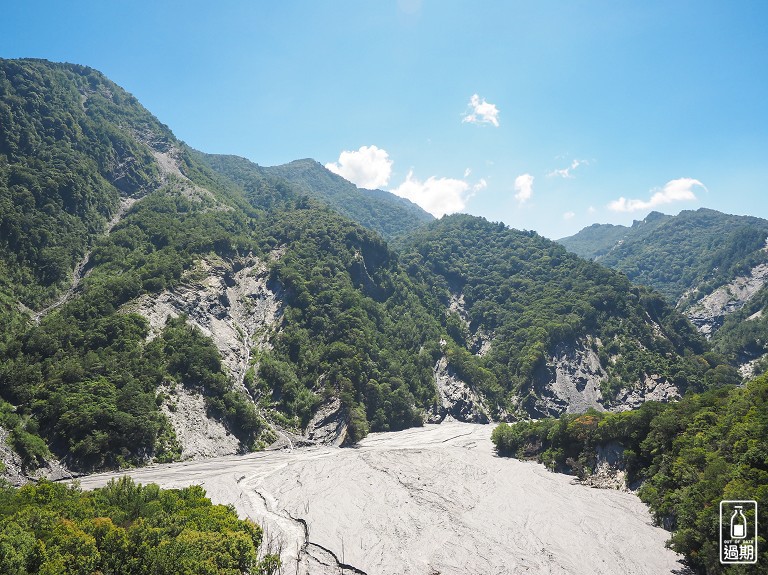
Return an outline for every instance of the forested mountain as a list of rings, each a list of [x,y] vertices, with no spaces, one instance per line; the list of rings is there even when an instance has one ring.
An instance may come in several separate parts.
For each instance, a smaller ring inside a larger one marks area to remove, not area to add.
[[[233,156],[207,156],[189,149],[126,92],[90,68],[32,60],[0,61],[0,200],[3,206],[0,257],[7,281],[0,285],[4,329],[0,338],[0,425],[13,450],[0,449],[8,473],[26,473],[57,455],[72,469],[94,469],[258,449],[277,441],[355,442],[369,432],[400,429],[453,415],[465,420],[512,419],[596,408],[624,409],[738,379],[691,326],[654,292],[633,286],[624,276],[572,255],[550,240],[467,215],[434,220],[410,204],[382,192],[363,192],[309,160],[267,169]],[[396,252],[385,237],[401,236]]]
[[[392,429],[421,423],[420,410],[434,402],[430,349],[437,348],[439,321],[428,312],[382,238],[305,197],[288,193],[290,184],[269,176],[249,190],[211,170],[129,95],[92,69],[37,61],[2,61],[2,196],[4,206],[2,259],[10,280],[3,286],[4,316],[0,371],[3,425],[27,469],[41,464],[49,447],[72,467],[84,469],[177,458],[184,449],[177,437],[185,423],[175,412],[189,408],[189,395],[202,394],[206,413],[239,439],[240,449],[251,449],[275,440],[272,424],[299,432],[319,404],[331,396],[341,400],[337,417],[347,421],[351,441],[374,429]],[[253,322],[253,314],[266,300],[277,306],[271,317]],[[254,286],[255,293],[237,292],[240,283]],[[280,201],[259,202],[273,191]]]
[[[730,215],[703,208],[695,211],[683,211],[675,217],[654,212],[631,226],[593,225],[568,238],[558,241],[571,251],[623,272],[632,282],[654,287],[692,321],[712,341],[716,348],[749,373],[760,367],[756,363],[766,352],[768,321],[763,315],[768,294],[768,243],[768,221],[755,217]]]
[[[450,361],[464,378],[504,409],[512,409],[519,403],[527,412],[556,414],[563,411],[632,403],[636,396],[655,391],[660,399],[668,399],[663,393],[678,393],[734,380],[734,373],[723,366],[715,355],[696,356],[708,348],[696,331],[656,293],[633,285],[622,275],[569,253],[561,246],[534,233],[519,231],[469,215],[448,216],[410,236],[403,257],[411,273],[433,288],[450,311],[446,328],[458,346],[448,345]],[[467,350],[483,348],[482,352],[472,356]]]
[[[643,221],[635,221],[631,227],[597,224],[584,229],[575,235],[558,241],[572,252],[624,272],[632,282],[655,288],[674,303],[694,289],[699,292],[690,294],[691,299],[698,299],[713,289],[748,271],[755,265],[765,260],[758,252],[765,247],[768,234],[768,221],[750,216],[734,216],[704,208],[693,211],[683,211],[675,217],[652,211]]]
[[[381,190],[360,189],[340,176],[331,172],[313,159],[297,160],[284,165],[263,168],[246,159],[234,156],[203,155],[203,160],[215,170],[244,186],[254,202],[260,205],[275,201],[273,190],[276,185],[282,194],[305,195],[328,205],[341,214],[379,233],[386,239],[392,239],[403,235],[434,219],[431,215],[409,200]],[[272,187],[268,191],[256,192],[256,186],[264,190],[264,182],[272,182]]]

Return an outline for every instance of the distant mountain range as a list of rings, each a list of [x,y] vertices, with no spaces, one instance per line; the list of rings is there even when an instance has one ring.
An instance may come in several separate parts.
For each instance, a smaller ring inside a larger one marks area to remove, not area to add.
[[[692,321],[704,335],[710,338],[715,348],[739,364],[745,374],[752,374],[767,351],[768,316],[764,315],[768,304],[768,221],[760,218],[725,214],[702,208],[695,211],[683,211],[676,217],[653,212],[641,221],[635,221],[631,227],[595,224],[558,241],[572,252],[623,272],[631,281],[656,289]]]
[[[338,175],[328,170],[314,159],[297,160],[280,166],[262,167],[238,156],[203,155],[202,159],[213,169],[250,190],[252,202],[261,205],[268,199],[256,197],[256,182],[270,181],[283,183],[282,198],[289,194],[296,196],[305,195],[325,203],[341,214],[360,224],[381,234],[384,238],[389,240],[402,236],[431,221],[435,218],[412,202],[386,191],[361,189]]]

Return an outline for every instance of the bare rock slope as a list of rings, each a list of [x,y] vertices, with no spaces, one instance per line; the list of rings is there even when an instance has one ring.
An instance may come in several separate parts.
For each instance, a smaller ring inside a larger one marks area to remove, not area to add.
[[[731,282],[718,288],[686,309],[685,313],[702,334],[709,338],[723,323],[726,316],[742,308],[768,281],[768,264],[764,263],[753,267],[749,275],[742,276],[734,278]]]
[[[600,362],[598,355],[587,343],[582,341],[574,345],[559,344],[549,357],[544,367],[537,372],[534,386],[538,399],[535,405],[535,412],[541,415],[555,416],[562,412],[579,413],[591,408],[604,411],[602,394],[599,386],[607,375]]]
[[[220,353],[223,364],[238,388],[248,393],[243,383],[247,370],[253,365],[252,350],[269,348],[269,336],[278,329],[282,316],[280,289],[269,284],[266,262],[252,256],[230,261],[212,257],[198,261],[194,267],[185,274],[180,285],[159,294],[145,295],[124,306],[123,311],[138,313],[147,318],[151,329],[150,338],[157,336],[162,330],[168,319],[186,315],[188,321],[212,339]],[[162,406],[182,446],[182,457],[189,458],[237,453],[239,447],[237,440],[225,430],[222,424],[206,416],[202,395],[181,388],[160,390],[171,399]],[[280,257],[278,251],[270,257]]]

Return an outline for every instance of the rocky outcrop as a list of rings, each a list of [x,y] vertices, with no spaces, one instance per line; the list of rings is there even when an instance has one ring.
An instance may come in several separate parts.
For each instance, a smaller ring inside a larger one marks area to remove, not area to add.
[[[449,365],[447,358],[443,356],[436,364],[434,370],[435,383],[439,398],[439,403],[434,405],[431,411],[426,414],[426,422],[431,423],[439,423],[449,416],[458,421],[474,423],[488,423],[491,419],[489,415],[490,411],[484,402],[483,398],[469,385],[458,377],[454,369]]]
[[[203,396],[179,385],[172,388],[165,386],[158,389],[161,396],[168,398],[161,406],[162,411],[168,419],[182,448],[181,460],[220,456],[234,454],[240,452],[240,443],[237,438],[228,431],[222,422],[208,417]]]
[[[624,411],[637,408],[647,401],[669,402],[678,400],[681,396],[680,391],[673,383],[658,375],[646,375],[642,381],[630,387],[622,388],[619,392],[613,404],[616,411]]]
[[[763,263],[753,267],[749,275],[736,278],[728,284],[722,286],[690,306],[684,312],[701,333],[708,338],[723,324],[726,316],[741,309],[768,281],[768,263]]]
[[[238,385],[242,385],[245,374],[251,364],[251,353],[253,348],[264,349],[269,347],[269,337],[279,324],[282,317],[281,294],[278,286],[269,285],[266,263],[253,256],[232,261],[215,258],[202,259],[184,276],[181,285],[158,294],[147,294],[124,306],[123,311],[139,313],[148,320],[151,328],[150,339],[161,332],[169,317],[177,317],[183,314],[206,335],[212,338],[221,355],[224,366]]]
[[[460,318],[468,335],[467,342],[468,349],[474,354],[482,357],[490,351],[493,339],[492,334],[487,333],[480,326],[473,331],[465,304],[465,299],[463,293],[452,293],[450,297],[448,313],[454,313]]]
[[[4,479],[14,486],[18,486],[41,479],[57,480],[71,478],[75,475],[61,462],[52,457],[47,459],[40,465],[34,469],[28,469],[19,455],[8,445],[9,431],[0,426],[0,464],[0,479]]]
[[[749,359],[739,364],[739,371],[742,377],[746,380],[750,379],[763,372],[757,368],[761,367],[764,369],[766,361],[768,363],[768,353],[755,358]]]
[[[564,412],[571,413],[579,413],[591,408],[604,411],[602,395],[600,389],[600,385],[607,375],[601,364],[597,354],[585,341],[574,344],[559,344],[553,354],[549,356],[547,362],[535,373],[534,390],[537,399],[527,408],[534,417],[555,416]]]
[[[623,456],[624,448],[620,443],[613,441],[605,445],[598,445],[595,452],[595,463],[594,468],[591,473],[580,479],[580,482],[584,485],[596,488],[626,491],[631,491],[627,484],[627,476]]]
[[[348,426],[347,419],[343,412],[340,399],[335,397],[327,400],[319,407],[307,426],[304,435],[310,442],[326,445],[342,445],[345,441],[347,437],[347,430]]]
[[[269,283],[266,262],[253,256],[231,260],[226,260],[213,256],[201,260],[183,276],[181,283],[174,288],[157,294],[147,294],[125,305],[121,311],[137,313],[148,319],[150,328],[149,339],[160,334],[169,318],[186,315],[188,322],[196,326],[215,343],[223,364],[238,389],[250,395],[244,384],[245,374],[253,366],[252,353],[254,349],[269,349],[269,337],[278,329],[282,316],[282,309],[280,288]],[[203,396],[178,385],[175,389],[160,388],[159,395],[169,398],[162,404],[162,410],[171,424],[182,449],[182,459],[217,456],[237,453],[241,447],[239,441],[230,433],[222,422],[208,417]],[[279,251],[269,257],[279,258]]]

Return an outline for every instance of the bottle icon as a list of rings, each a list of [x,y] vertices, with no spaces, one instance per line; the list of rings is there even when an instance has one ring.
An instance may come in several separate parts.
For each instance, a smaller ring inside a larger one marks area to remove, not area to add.
[[[742,511],[743,506],[735,506],[734,511],[731,517],[730,527],[730,534],[732,539],[743,539],[747,537],[746,531],[747,521]]]

